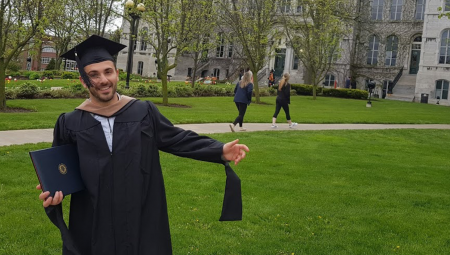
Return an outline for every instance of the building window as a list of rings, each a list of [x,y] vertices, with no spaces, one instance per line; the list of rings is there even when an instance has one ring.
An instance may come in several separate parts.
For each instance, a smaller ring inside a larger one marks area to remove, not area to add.
[[[425,4],[426,3],[425,0],[417,0],[416,2],[416,6],[415,19],[418,20],[424,20]]]
[[[228,46],[228,56],[230,59],[233,55],[233,43],[230,43]]]
[[[450,0],[445,0],[444,5],[445,3],[444,10],[445,11],[450,11]]]
[[[41,60],[41,64],[49,64],[51,59],[50,57],[42,57]]]
[[[439,59],[439,63],[442,64],[450,64],[450,29],[446,29],[442,34],[441,39],[440,54]]]
[[[146,51],[147,49],[147,44],[144,40],[143,38],[141,41],[140,47],[140,51]]]
[[[290,11],[291,0],[281,0],[280,5],[280,12],[283,13],[289,13]]]
[[[448,99],[449,83],[449,81],[445,80],[438,80],[437,79],[436,84],[435,98],[438,99],[439,96],[439,99]]]
[[[395,66],[396,64],[397,55],[398,49],[398,37],[393,35],[387,38],[386,49],[386,58],[385,65],[388,66]]]
[[[188,68],[188,72],[187,77],[192,77],[192,68]]]
[[[137,69],[138,74],[142,76],[143,72],[143,68],[144,64],[142,61],[139,61],[138,64],[138,71]]]
[[[369,47],[367,55],[367,64],[370,65],[376,65],[378,62],[379,43],[379,39],[378,36],[374,35],[370,37],[369,42]]]
[[[220,69],[216,68],[214,68],[213,71],[213,77],[215,77],[219,78],[220,73]]]
[[[45,52],[56,53],[56,50],[52,47],[44,47],[42,50],[42,52]]]
[[[303,13],[303,0],[297,0],[296,13]]]
[[[65,70],[77,70],[77,65],[76,61],[72,60],[70,60],[66,59],[65,62]]]
[[[137,40],[133,40],[133,50],[136,51],[137,47]]]
[[[299,59],[298,57],[294,55],[293,58],[293,65],[292,69],[294,70],[298,70],[299,64]]]
[[[216,57],[218,57],[223,58],[224,56],[224,47],[225,49],[223,34],[221,33],[219,34],[218,45],[216,49]]]
[[[141,33],[141,40],[140,47],[140,51],[146,51],[147,49],[147,44],[146,40],[148,36],[148,28],[146,27],[144,27],[140,33]]]
[[[382,20],[383,9],[384,1],[385,0],[373,0],[371,4],[371,19],[374,20]]]
[[[324,86],[334,86],[335,82],[335,76],[332,74],[327,74],[325,77]]]
[[[393,20],[401,20],[402,12],[403,0],[392,0],[391,4],[391,8],[390,15],[391,13],[390,19]]]

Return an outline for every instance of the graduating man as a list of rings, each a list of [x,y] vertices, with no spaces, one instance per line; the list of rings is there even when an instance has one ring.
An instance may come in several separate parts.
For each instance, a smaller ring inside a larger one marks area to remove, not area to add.
[[[77,61],[82,85],[89,90],[90,97],[72,112],[61,114],[55,126],[53,146],[68,144],[75,144],[78,150],[81,175],[86,189],[71,195],[69,229],[63,221],[61,204],[64,195],[60,190],[51,198],[48,191],[39,195],[47,214],[53,223],[60,229],[63,242],[63,254],[100,255],[126,254],[131,255],[149,254],[159,255],[172,254],[164,184],[159,158],[159,150],[171,153],[175,155],[210,162],[221,163],[226,166],[227,182],[221,220],[241,220],[242,210],[239,179],[228,165],[227,161],[232,161],[236,164],[245,157],[245,151],[250,151],[246,145],[238,144],[238,140],[224,144],[208,137],[200,136],[193,132],[174,127],[171,122],[160,113],[153,103],[134,99],[116,93],[117,85],[119,75],[112,56],[118,53],[125,46],[98,36],[92,36],[61,56]],[[42,189],[39,184],[36,189]]]

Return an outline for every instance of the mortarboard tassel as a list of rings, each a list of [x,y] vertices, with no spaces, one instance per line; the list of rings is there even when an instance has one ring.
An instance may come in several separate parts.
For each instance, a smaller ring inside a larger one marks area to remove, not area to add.
[[[227,177],[224,197],[222,210],[222,214],[219,221],[238,221],[242,220],[242,204],[241,187],[241,183],[239,178],[230,166],[229,163],[225,163],[225,169]]]

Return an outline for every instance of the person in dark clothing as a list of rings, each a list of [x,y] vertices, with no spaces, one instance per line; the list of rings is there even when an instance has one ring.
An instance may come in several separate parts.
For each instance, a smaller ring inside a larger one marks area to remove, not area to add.
[[[81,84],[89,91],[90,97],[73,111],[60,115],[54,129],[53,146],[75,144],[78,150],[81,176],[85,186],[85,190],[71,194],[69,224],[68,229],[62,215],[62,202],[65,194],[58,190],[52,198],[47,190],[39,195],[49,219],[60,229],[63,242],[63,255],[171,255],[172,251],[164,184],[159,155],[159,150],[179,156],[205,161],[224,164],[227,172],[227,187],[240,194],[240,187],[229,186],[228,182],[236,184],[237,177],[228,165],[227,161],[232,161],[236,164],[245,157],[245,151],[249,151],[247,146],[238,144],[238,140],[225,144],[205,136],[199,136],[195,132],[174,127],[170,121],[160,113],[154,104],[148,101],[142,101],[116,93],[119,74],[111,56],[126,47],[98,36],[92,36],[62,56],[76,60],[79,67]],[[225,209],[225,200],[221,220],[240,220],[242,211],[232,215]],[[228,199],[226,191],[224,200]],[[39,184],[36,189],[42,190]]]
[[[352,78],[348,77],[345,82],[345,87],[346,89],[350,89],[351,87],[351,79]]]
[[[279,83],[277,93],[276,104],[276,108],[272,121],[272,128],[277,128],[278,126],[276,124],[277,117],[282,107],[286,115],[286,118],[290,128],[292,128],[298,124],[296,122],[292,122],[291,119],[289,111],[290,97],[290,91],[291,87],[288,81],[289,81],[290,75],[287,73],[285,73]]]
[[[271,70],[268,78],[269,82],[268,83],[268,87],[272,87],[274,85],[275,79],[274,74],[274,70]]]
[[[250,105],[253,91],[253,75],[251,71],[245,72],[242,80],[237,83],[234,92],[235,93],[234,100],[239,113],[234,122],[229,125],[232,132],[235,132],[235,127],[239,122],[240,131],[247,131],[243,126],[244,115],[245,115],[248,105]]]

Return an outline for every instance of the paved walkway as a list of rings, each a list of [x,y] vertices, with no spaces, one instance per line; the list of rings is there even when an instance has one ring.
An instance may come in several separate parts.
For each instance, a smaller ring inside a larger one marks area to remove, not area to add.
[[[291,131],[298,130],[362,130],[385,129],[450,129],[450,124],[299,124],[293,128],[289,128],[287,124],[278,124],[278,128],[272,129],[270,123],[244,123],[244,127],[248,130],[244,132],[257,131],[268,131],[287,130]],[[0,146],[16,145],[20,144],[44,142],[51,142],[53,138],[53,129],[34,129],[31,130],[0,131]],[[201,134],[222,133],[231,132],[228,123],[209,123],[207,124],[189,124],[175,125],[184,129],[189,129]]]

